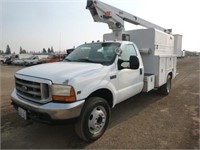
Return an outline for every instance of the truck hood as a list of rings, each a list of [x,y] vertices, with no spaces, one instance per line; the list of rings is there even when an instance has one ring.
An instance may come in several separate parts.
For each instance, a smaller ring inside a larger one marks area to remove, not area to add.
[[[26,68],[23,69],[18,71],[16,74],[24,75],[26,76],[30,76],[38,78],[43,78],[50,80],[54,83],[56,83],[61,84],[67,80],[69,80],[76,77],[77,76],[82,75],[87,73],[87,74],[91,72],[91,73],[95,71],[96,72],[100,71],[103,67],[104,66],[100,64],[77,62],[58,62],[54,63],[51,63],[34,66]]]

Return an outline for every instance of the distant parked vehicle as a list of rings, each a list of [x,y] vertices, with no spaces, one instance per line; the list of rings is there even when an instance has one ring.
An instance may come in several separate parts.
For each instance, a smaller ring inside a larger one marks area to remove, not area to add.
[[[47,63],[53,62],[57,62],[63,60],[66,56],[68,54],[52,54],[48,56],[47,59],[42,60]]]
[[[15,65],[23,65],[24,63],[24,59],[14,59],[11,63]]]
[[[39,58],[39,57],[35,55],[36,56],[32,56],[27,59],[24,60],[24,64],[25,66],[29,66],[33,65],[40,64],[42,63]]]
[[[1,63],[4,64],[10,65],[14,60],[17,56],[18,55],[7,55],[2,58],[4,59],[1,59]]]
[[[54,55],[49,55],[47,58],[47,62],[56,62],[60,60],[60,59],[59,55],[56,55],[52,54]]]
[[[19,55],[15,55],[15,57],[11,62],[11,64],[18,65],[24,65],[24,60],[29,58],[33,56],[32,54],[17,54]]]
[[[4,64],[5,58],[4,56],[0,56],[0,64]]]

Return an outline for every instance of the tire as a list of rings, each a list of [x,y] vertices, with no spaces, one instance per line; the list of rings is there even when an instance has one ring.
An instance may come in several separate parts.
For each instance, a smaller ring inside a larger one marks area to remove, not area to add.
[[[170,92],[172,85],[172,79],[171,75],[168,74],[166,83],[162,86],[159,88],[160,93],[163,95],[168,95]]]
[[[110,116],[110,107],[108,103],[105,99],[98,97],[90,97],[85,103],[81,112],[81,114],[77,121],[75,125],[75,130],[78,136],[83,140],[87,142],[91,142],[96,140],[102,136],[107,128],[109,122]]]

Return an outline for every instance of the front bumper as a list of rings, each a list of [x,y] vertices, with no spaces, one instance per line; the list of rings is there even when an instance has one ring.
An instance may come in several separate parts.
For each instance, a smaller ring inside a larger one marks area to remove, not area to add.
[[[14,89],[11,95],[11,99],[14,106],[16,107],[20,107],[24,109],[29,113],[31,114],[32,113],[37,114],[39,117],[40,113],[42,116],[42,114],[49,117],[49,119],[54,120],[63,120],[75,118],[79,116],[82,108],[84,104],[85,100],[78,101],[73,103],[59,103],[51,102],[44,104],[39,104],[29,101],[27,101],[21,98],[16,94],[16,90]]]

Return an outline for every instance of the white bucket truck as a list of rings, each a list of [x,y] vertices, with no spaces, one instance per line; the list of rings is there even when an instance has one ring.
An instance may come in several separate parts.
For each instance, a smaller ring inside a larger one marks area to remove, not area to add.
[[[174,53],[174,38],[170,31],[158,26],[106,4],[96,0],[88,0],[86,8],[89,9],[95,21],[107,23],[113,32],[104,36],[105,41],[88,43],[79,46],[61,62],[39,65],[23,69],[19,71],[15,74],[15,87],[11,96],[12,103],[18,111],[19,115],[25,119],[30,118],[44,122],[48,122],[51,120],[61,120],[77,118],[75,129],[80,138],[86,141],[94,141],[101,137],[105,131],[108,125],[112,108],[117,104],[143,91],[147,92],[155,88],[159,89],[162,94],[166,95],[170,92],[172,79],[176,77],[176,56]],[[146,29],[127,31],[124,30],[124,21],[147,27]]]

